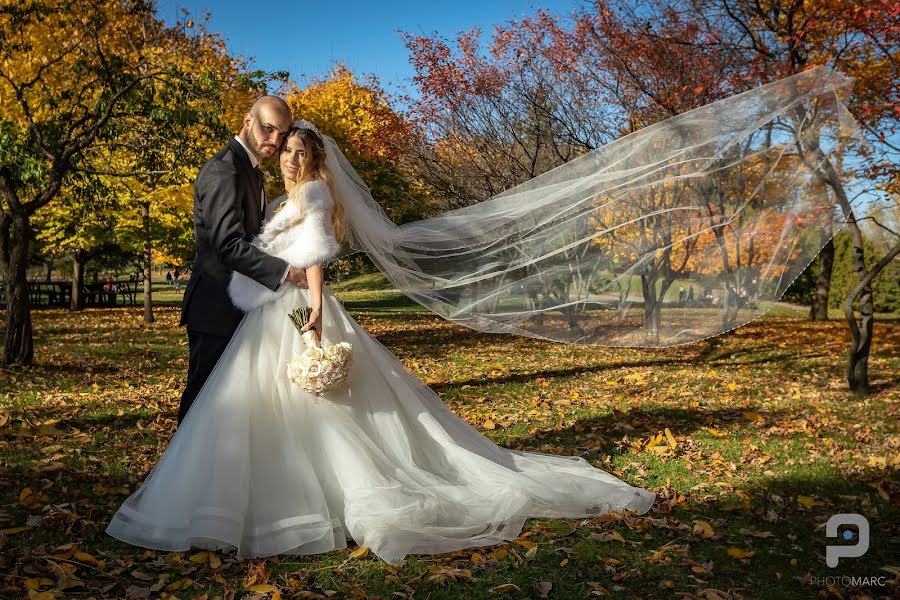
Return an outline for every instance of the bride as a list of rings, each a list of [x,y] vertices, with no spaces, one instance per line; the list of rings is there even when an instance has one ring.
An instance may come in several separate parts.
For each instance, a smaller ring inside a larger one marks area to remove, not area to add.
[[[233,302],[247,313],[160,460],[141,487],[122,504],[105,531],[124,542],[158,550],[236,549],[238,557],[320,553],[346,547],[349,538],[395,566],[409,553],[433,554],[495,544],[517,537],[528,517],[590,517],[613,511],[649,512],[656,495],[632,486],[577,457],[511,450],[497,446],[449,410],[437,395],[352,319],[323,281],[322,266],[338,255],[343,237],[362,234],[373,225],[351,191],[362,184],[333,141],[306,122],[296,122],[283,145],[281,165],[288,192],[256,241],[261,248],[307,270],[309,290],[283,285],[276,293],[235,272],[228,290]],[[319,398],[300,389],[287,376],[286,364],[306,347],[287,314],[300,305],[312,310],[306,329],[315,329],[325,342],[353,344],[353,368],[345,385]]]

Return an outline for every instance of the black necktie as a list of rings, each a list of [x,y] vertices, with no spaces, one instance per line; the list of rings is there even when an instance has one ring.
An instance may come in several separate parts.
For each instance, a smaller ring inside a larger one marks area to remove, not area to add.
[[[257,189],[259,193],[260,201],[260,209],[261,213],[264,210],[265,204],[263,186],[263,174],[261,170],[258,165],[254,168],[254,172],[256,180]]]

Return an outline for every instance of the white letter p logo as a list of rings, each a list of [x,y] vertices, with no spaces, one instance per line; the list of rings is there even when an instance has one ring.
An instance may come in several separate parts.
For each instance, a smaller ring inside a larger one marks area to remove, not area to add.
[[[850,545],[826,545],[826,565],[831,568],[837,567],[840,557],[859,557],[866,553],[869,547],[869,523],[864,516],[854,513],[840,513],[830,517],[826,524],[826,537],[837,537],[839,525],[856,525],[858,529],[858,540],[856,544]],[[845,539],[851,539],[852,535],[851,531],[845,531]]]

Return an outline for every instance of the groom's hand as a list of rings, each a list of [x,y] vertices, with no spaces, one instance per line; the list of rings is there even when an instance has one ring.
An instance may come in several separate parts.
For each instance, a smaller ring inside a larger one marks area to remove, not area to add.
[[[285,280],[288,281],[301,288],[308,288],[308,284],[305,269],[299,269],[293,266],[290,266],[287,276]]]

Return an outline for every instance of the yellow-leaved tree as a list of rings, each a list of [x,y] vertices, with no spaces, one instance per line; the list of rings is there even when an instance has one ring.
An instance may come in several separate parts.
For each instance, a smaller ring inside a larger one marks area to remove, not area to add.
[[[156,18],[154,3],[138,0],[0,0],[0,157],[0,254],[7,308],[3,363],[30,364],[34,358],[26,266],[33,224],[46,225],[42,212],[66,190],[78,188],[78,194],[66,194],[66,200],[77,201],[100,193],[127,194],[118,184],[130,177],[129,188],[138,199],[159,185],[173,184],[184,176],[178,168],[196,160],[213,139],[222,139],[224,106],[238,103],[229,98],[242,80],[219,40],[183,22],[169,27]],[[61,204],[45,217],[73,221],[80,213]],[[57,232],[66,230],[65,223],[57,223]]]
[[[330,74],[302,88],[295,86],[288,90],[286,99],[295,117],[308,120],[324,133],[333,138],[349,161],[366,183],[388,216],[398,224],[418,219],[428,213],[427,198],[424,191],[405,164],[402,148],[405,138],[410,135],[410,126],[404,116],[392,107],[390,99],[374,76],[360,80],[345,65],[336,65]]]

